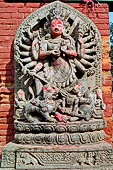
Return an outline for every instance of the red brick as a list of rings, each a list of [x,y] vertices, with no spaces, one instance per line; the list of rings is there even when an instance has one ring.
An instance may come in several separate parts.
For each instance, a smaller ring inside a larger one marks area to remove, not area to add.
[[[7,142],[0,142],[0,146],[4,146],[6,143]],[[0,151],[1,151],[1,150],[0,149]]]
[[[18,26],[19,25],[11,25],[10,28],[12,30],[17,30]]]
[[[8,25],[0,25],[0,30],[9,30],[10,28],[10,26]],[[10,38],[10,37],[9,36],[9,38]]]
[[[109,24],[104,24],[104,27],[103,24],[98,24],[97,26],[99,30],[109,30],[110,28]]]
[[[109,19],[109,15],[107,14],[98,13],[98,17],[102,19],[106,19],[104,18]]]
[[[102,64],[102,69],[105,70],[111,70],[111,64]]]
[[[19,8],[19,13],[31,13],[32,11],[32,9],[30,8],[22,7],[24,8]]]
[[[10,112],[0,112],[0,118],[5,117],[7,117],[14,116],[14,112],[12,111],[8,111]]]
[[[2,124],[6,123],[4,124],[8,123],[9,124],[13,123],[14,119],[11,117],[7,117],[9,118],[0,118],[0,123],[4,123]]]
[[[14,100],[12,99],[11,101],[11,99],[7,101],[6,99],[6,101],[2,99],[1,101],[0,99],[0,104],[14,104]]]
[[[103,3],[99,5],[101,6],[99,7],[104,7],[109,9],[109,5],[107,3]]]
[[[0,130],[0,136],[12,135],[13,133],[13,131],[11,130]],[[3,146],[2,144],[1,146]],[[1,144],[1,143],[0,142],[0,144]]]
[[[110,35],[110,30],[100,30],[101,36],[106,36]]]
[[[108,80],[112,81],[112,76],[111,75],[107,75],[105,76],[106,80]]]
[[[0,136],[0,142],[6,142],[6,143],[13,140],[14,137],[12,136]]]
[[[19,14],[13,13],[11,14],[11,18],[15,18],[19,19],[23,18],[23,14]]]
[[[22,2],[23,3],[18,2],[20,3],[7,3],[11,5],[8,6],[15,7],[24,7],[26,3]]]
[[[105,141],[111,144],[112,144],[112,138],[108,135],[106,135]]]
[[[112,98],[110,98],[109,101],[104,100],[104,101],[106,105],[106,110],[104,111],[108,112],[112,112]]]
[[[10,37],[8,36],[2,36],[2,33],[0,36],[0,41],[5,41],[5,42],[10,40]],[[1,27],[6,27],[4,28],[8,27],[10,30],[10,26],[8,25],[4,26],[3,24]]]
[[[0,13],[0,18],[3,19],[7,19],[11,18],[11,15],[9,14],[4,13]]]
[[[11,110],[13,110],[13,104],[12,106],[8,104],[6,105],[0,105],[0,112],[5,112],[6,111],[7,112]]]
[[[9,20],[4,19],[0,19],[0,24],[6,24],[13,25],[11,24],[17,25],[18,24],[18,20],[16,19],[7,19]]]
[[[103,86],[112,86],[112,76],[104,75],[102,81]]]
[[[106,95],[108,94],[104,95],[107,97],[103,97],[105,103],[107,104],[111,104],[112,102],[112,96],[110,95]]]
[[[14,31],[10,30],[0,30],[0,35],[15,35],[16,29],[15,31],[13,30]]]
[[[102,82],[103,86],[112,86],[112,81],[104,81]]]
[[[4,4],[4,2],[0,2],[0,6],[4,7],[2,8],[8,7],[12,7],[10,8],[15,7],[24,7],[25,3],[12,3],[14,2],[9,3],[5,2]],[[5,0],[0,0],[3,1]]]
[[[37,9],[35,6],[33,9],[32,7],[32,12],[36,11]]]
[[[111,99],[112,97],[112,93],[106,93],[108,94],[103,94],[103,99],[104,101],[108,99]]]
[[[107,120],[107,127],[104,129],[107,135],[110,135],[108,136],[112,137],[112,120],[108,119]]]
[[[5,64],[11,63],[12,61],[10,58],[6,59],[5,60],[0,58],[0,65]],[[7,52],[11,51],[11,49],[6,47],[2,47],[1,46],[0,51],[3,52],[3,50],[7,50],[5,51],[4,52],[8,53]]]
[[[13,75],[11,76],[6,76],[5,78],[5,76],[0,79],[4,82],[14,82],[14,78]]]
[[[97,16],[96,15],[98,14],[94,13],[88,13],[87,16],[92,19],[92,18],[96,18]]]
[[[14,54],[8,53],[1,53],[0,51],[0,58],[3,59],[8,59],[13,58]],[[1,68],[0,70],[4,70],[4,68]],[[5,69],[7,69],[6,66]],[[5,42],[4,41],[4,43],[5,43]],[[1,44],[2,44],[2,43],[1,42]],[[8,42],[8,44],[9,44],[9,43]]]
[[[13,130],[14,129],[14,125],[12,124],[7,125],[9,124],[0,124],[0,130],[7,130],[8,128],[8,130],[12,129]]]
[[[69,5],[73,7],[73,8],[77,8],[84,7],[84,5],[80,3],[66,3]]]
[[[0,70],[13,70],[14,69],[14,65],[11,63],[7,65],[7,63],[5,64],[0,65]],[[0,55],[1,55],[1,54],[0,53]],[[7,54],[6,53],[6,55],[7,55]]]
[[[107,19],[101,19],[95,18],[91,20],[96,24],[109,24],[109,20]]]
[[[35,8],[37,7],[37,9],[41,7],[42,5],[42,3],[29,3],[27,2],[25,6],[25,7],[29,8],[27,7],[32,8],[36,7]]]
[[[7,47],[11,46],[11,42],[10,41],[4,42],[6,41],[2,41],[1,43],[0,41],[0,46],[3,47]],[[0,56],[1,56],[1,55],[0,54]],[[3,58],[4,58],[4,57],[3,56]]]
[[[9,93],[7,94],[14,92],[14,88],[0,88],[0,93]]]
[[[110,99],[111,103],[106,103],[105,101],[106,106],[106,110],[104,112],[105,117],[111,117],[112,115],[112,99],[111,101]]]
[[[1,81],[0,83],[0,87],[4,87],[11,88],[12,87],[13,89],[14,85],[14,82],[5,82]]]
[[[25,19],[29,14],[30,13],[25,13],[24,16]]]
[[[7,70],[3,71],[0,71],[0,75],[11,75],[11,71],[5,71]]]
[[[22,19],[18,19],[18,25],[20,25],[23,21],[25,18],[25,17]]]
[[[14,8],[9,7],[11,8],[5,8],[1,7],[0,9],[0,13],[4,13],[8,15],[10,15],[7,13],[17,13],[18,12],[18,8],[12,7]]]
[[[100,7],[96,8],[95,7],[95,11],[99,13],[99,12],[102,13],[102,12],[107,13],[109,12],[109,8],[105,8],[101,5]]]

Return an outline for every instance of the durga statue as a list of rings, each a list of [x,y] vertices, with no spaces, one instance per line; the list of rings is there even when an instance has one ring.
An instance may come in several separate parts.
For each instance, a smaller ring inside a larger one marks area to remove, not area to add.
[[[92,91],[88,88],[87,77],[87,72],[90,68],[94,67],[95,55],[96,54],[95,47],[95,41],[92,41],[93,36],[90,32],[86,37],[78,35],[79,29],[79,24],[75,23],[72,25],[76,24],[76,28],[72,31],[73,29],[70,22],[66,22],[64,18],[65,18],[69,15],[65,14],[67,16],[63,16],[63,21],[61,16],[56,15],[51,19],[47,19],[43,26],[36,28],[31,32],[29,31],[27,39],[24,34],[22,41],[20,43],[20,49],[19,53],[21,57],[16,61],[21,65],[23,74],[28,76],[30,81],[32,82],[28,87],[30,93],[26,95],[24,89],[19,89],[15,101],[17,108],[22,108],[23,113],[25,118],[28,122],[47,121],[52,122],[60,122],[75,121],[83,119],[88,121],[93,115],[95,111],[95,107],[98,102],[100,102],[100,107],[104,108],[105,107],[103,102],[101,93],[99,89]],[[41,26],[41,23],[37,24]],[[24,48],[24,51],[20,50]],[[71,31],[72,35],[69,32]],[[31,52],[32,58],[30,55]]]

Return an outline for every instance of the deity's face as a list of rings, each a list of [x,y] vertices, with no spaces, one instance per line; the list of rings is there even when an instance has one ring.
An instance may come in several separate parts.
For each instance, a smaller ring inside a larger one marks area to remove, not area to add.
[[[56,98],[57,94],[56,89],[54,87],[53,88],[51,84],[48,84],[44,86],[43,89],[43,97],[46,99],[51,99]]]
[[[62,34],[63,30],[63,22],[59,19],[54,19],[51,23],[51,31],[52,35],[56,36],[56,37]]]

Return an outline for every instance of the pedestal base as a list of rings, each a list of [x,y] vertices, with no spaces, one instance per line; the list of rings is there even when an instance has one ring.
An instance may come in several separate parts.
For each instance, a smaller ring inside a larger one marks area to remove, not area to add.
[[[64,169],[70,170],[74,169],[75,170],[104,170],[113,170],[113,153],[111,145],[105,142],[102,142],[94,145],[68,146],[39,146],[27,145],[23,145],[12,143],[7,144],[3,149],[2,153],[1,170],[6,170],[4,169],[13,170],[25,170],[25,169],[29,170],[33,169],[34,170],[66,170]]]

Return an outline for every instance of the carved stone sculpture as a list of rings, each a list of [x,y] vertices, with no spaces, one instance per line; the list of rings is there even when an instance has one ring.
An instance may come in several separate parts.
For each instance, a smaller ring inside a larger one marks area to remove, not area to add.
[[[105,105],[102,98],[101,71],[101,39],[100,34],[97,28],[91,20],[77,10],[58,1],[56,1],[39,9],[27,17],[19,27],[16,34],[14,43],[15,75],[15,123],[14,123],[16,131],[15,138],[15,143],[17,143],[20,150],[17,151],[16,164],[16,168],[32,168],[39,167],[43,169],[44,167],[52,169],[54,163],[57,169],[61,168],[68,169],[72,166],[85,169],[90,166],[93,170],[93,166],[102,164],[107,166],[106,162],[111,164],[113,160],[109,160],[107,151],[111,152],[108,146],[103,141],[105,138],[105,133],[103,129],[106,127],[106,122],[103,115]],[[30,151],[28,146],[27,151],[21,144],[32,145],[32,150]],[[40,147],[44,147],[49,146],[51,150],[45,149],[45,155]],[[105,154],[106,160],[101,162],[101,154]],[[34,153],[34,146],[39,148]],[[64,145],[64,150],[59,146]],[[57,149],[58,144],[60,149],[58,151]],[[7,155],[3,155],[6,160]],[[95,147],[99,147],[100,151]],[[80,147],[77,150],[76,146]],[[24,148],[24,153],[21,149]],[[98,161],[97,157],[100,156]],[[95,144],[92,146],[89,144]],[[86,149],[82,149],[83,146]],[[107,148],[104,151],[103,148]]]
[[[97,115],[96,106],[99,101],[101,103],[98,109],[101,110],[105,109],[100,106],[104,105],[101,94],[97,93],[101,90],[101,75],[97,76],[100,72],[100,68],[101,66],[99,62],[101,58],[100,35],[95,26],[90,20],[88,23],[88,17],[86,23],[81,17],[81,13],[76,11],[71,11],[66,8],[63,8],[59,3],[47,12],[46,7],[43,15],[39,12],[34,15],[33,13],[29,23],[27,22],[21,26],[17,33],[15,40],[15,62],[16,60],[15,69],[16,81],[19,86],[15,89],[16,91],[15,105],[16,105],[15,114],[19,116],[17,120],[25,118],[25,121],[34,123],[46,121],[47,122],[63,122],[72,121],[74,122],[83,119],[89,121],[93,117],[94,113]],[[89,82],[92,77],[93,82]],[[101,112],[100,117],[104,116]],[[41,17],[38,15],[42,15]]]

